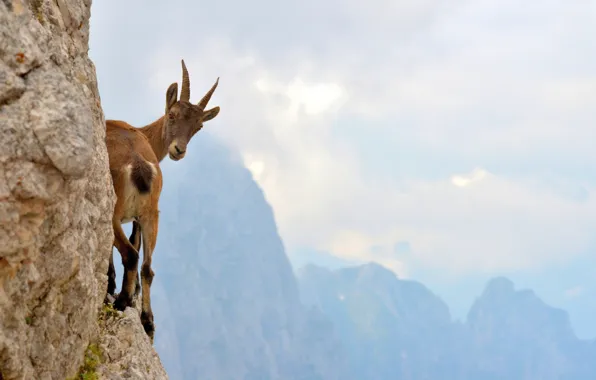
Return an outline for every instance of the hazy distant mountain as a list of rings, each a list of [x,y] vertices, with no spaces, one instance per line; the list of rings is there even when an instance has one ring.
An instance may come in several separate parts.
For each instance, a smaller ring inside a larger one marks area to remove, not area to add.
[[[164,167],[164,188],[160,202],[160,231],[155,253],[154,308],[157,328],[156,345],[162,360],[172,379],[231,379],[335,379],[340,366],[340,350],[334,345],[332,324],[316,310],[308,310],[301,305],[296,281],[277,231],[272,212],[261,191],[238,157],[219,145],[206,134],[194,141],[185,160]]]
[[[494,380],[529,380],[572,379],[579,380],[596,379],[596,348],[593,342],[580,341],[574,336],[566,312],[547,306],[529,290],[516,291],[511,281],[501,278],[491,280],[473,306],[465,324],[452,323],[447,306],[423,285],[413,281],[400,280],[390,271],[376,264],[366,265],[332,271],[311,265],[299,271],[300,288],[304,302],[318,308],[335,323],[348,357],[349,364],[345,378],[365,379]]]
[[[482,294],[476,301],[468,314],[467,326],[473,338],[473,349],[475,370],[474,374],[477,378],[496,379],[528,379],[553,380],[557,379],[581,380],[596,379],[596,348],[593,343],[577,339],[571,327],[568,316],[565,311],[548,306],[530,290],[515,290],[514,285],[510,280],[501,277],[490,280]]]
[[[294,268],[302,268],[307,265],[314,263],[318,266],[330,269],[337,269],[365,264],[366,261],[349,260],[335,256],[327,252],[309,248],[304,248],[300,249],[296,249],[288,253],[288,257],[291,263]]]
[[[350,364],[346,371],[356,379],[442,379],[447,369],[457,367],[458,356],[452,354],[456,341],[452,339],[453,329],[447,305],[421,284],[413,281],[399,281],[392,272],[376,264],[367,264],[363,266],[332,271],[310,265],[299,271],[302,296],[305,303],[319,307],[336,325],[343,342]]]

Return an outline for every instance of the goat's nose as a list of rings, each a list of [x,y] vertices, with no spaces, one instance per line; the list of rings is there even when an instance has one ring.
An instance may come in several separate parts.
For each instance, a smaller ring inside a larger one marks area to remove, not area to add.
[[[178,155],[179,154],[183,154],[185,151],[178,149],[180,148],[176,145],[175,144],[175,149]]]

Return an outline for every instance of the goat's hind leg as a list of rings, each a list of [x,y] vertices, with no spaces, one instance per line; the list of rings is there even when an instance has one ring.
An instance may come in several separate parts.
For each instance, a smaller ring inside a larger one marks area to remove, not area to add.
[[[113,258],[113,252],[111,252],[109,258],[109,265],[107,274],[108,278],[107,293],[105,302],[109,303],[114,300],[109,297],[114,297],[116,288],[116,276]],[[129,240],[133,247],[136,249],[137,253],[140,252],[141,240],[141,235],[140,226],[137,221],[133,221],[133,228]],[[135,287],[134,297],[135,299],[141,290],[140,282],[140,278],[137,270],[136,284]]]
[[[141,237],[142,231],[139,222],[135,220],[133,223],[132,231],[129,240],[138,253],[140,253],[141,241]],[[136,277],[136,283],[135,287],[134,298],[136,299],[141,290],[141,283],[138,271]]]
[[[113,220],[114,237],[115,235],[114,243],[121,255],[124,268],[122,287],[120,292],[114,304],[115,308],[122,311],[127,307],[132,306],[132,297],[135,287],[135,281],[138,274],[138,262],[139,256],[138,252],[129,241],[124,232],[119,221]]]
[[[155,247],[158,230],[158,212],[156,211],[143,216],[140,221],[142,233],[143,245],[143,261],[141,269],[142,289],[142,306],[141,321],[147,334],[153,342],[155,328],[154,323],[154,319],[151,306],[151,302],[150,289],[154,275],[151,265],[152,259],[152,254]]]

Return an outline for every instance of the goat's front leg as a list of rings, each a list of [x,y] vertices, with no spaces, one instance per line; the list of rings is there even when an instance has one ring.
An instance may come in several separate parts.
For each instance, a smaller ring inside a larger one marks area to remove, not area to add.
[[[132,306],[132,297],[135,287],[135,282],[138,271],[138,265],[139,253],[132,245],[124,233],[124,232],[119,221],[113,219],[114,240],[114,244],[120,253],[122,258],[122,263],[124,267],[124,271],[121,291],[120,292],[114,304],[115,308],[122,311],[127,307]]]
[[[132,231],[129,240],[138,253],[140,253],[141,241],[141,232],[142,234],[141,228],[139,222],[135,220],[133,223]],[[136,277],[136,282],[134,294],[135,299],[141,290],[141,285],[139,276],[138,271]]]
[[[141,321],[147,334],[153,343],[155,327],[151,304],[150,289],[154,275],[151,265],[152,259],[152,254],[156,244],[158,229],[158,210],[144,214],[140,220],[143,242],[143,261],[141,269],[142,289],[142,306]]]

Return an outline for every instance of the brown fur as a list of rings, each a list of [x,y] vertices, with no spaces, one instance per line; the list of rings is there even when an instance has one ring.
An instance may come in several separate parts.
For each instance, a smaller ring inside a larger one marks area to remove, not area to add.
[[[137,287],[139,252],[123,232],[121,223],[134,220],[138,222],[142,235],[144,250],[142,269],[142,280],[143,284],[142,305],[145,329],[152,339],[154,330],[152,313],[150,305],[150,285],[153,275],[151,268],[152,253],[156,243],[158,228],[158,203],[163,181],[158,159],[150,142],[141,129],[137,129],[123,122],[107,120],[106,125],[106,142],[114,187],[117,199],[113,215],[114,245],[120,253],[125,271],[122,283],[122,288],[115,303],[115,307],[121,310],[132,305],[132,295],[137,292]],[[147,192],[143,192],[135,183],[135,178],[140,177],[139,173],[149,173],[153,178]],[[108,291],[114,292],[115,288],[113,265],[112,261],[109,273],[110,281],[108,287]],[[153,128],[159,128],[159,124],[155,124]]]
[[[153,341],[154,327],[150,299],[150,289],[154,273],[151,267],[152,254],[156,244],[159,217],[158,204],[163,182],[159,162],[169,155],[172,160],[181,160],[185,155],[188,142],[203,126],[203,122],[213,119],[219,112],[219,106],[205,111],[206,106],[218,83],[218,80],[196,106],[189,102],[190,82],[183,60],[183,86],[180,100],[177,99],[177,83],[170,85],[166,92],[166,114],[154,122],[142,128],[136,128],[123,121],[106,120],[106,142],[109,158],[109,166],[117,199],[113,215],[114,245],[120,253],[125,271],[122,283],[122,288],[115,302],[115,307],[120,310],[132,305],[132,295],[139,292],[138,269],[139,251],[142,241],[143,251],[143,261],[141,270],[142,306],[141,320],[148,335]],[[108,275],[108,294],[113,295],[116,287],[113,257],[110,256]],[[121,224],[133,221],[133,231],[129,239],[125,236]]]

